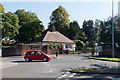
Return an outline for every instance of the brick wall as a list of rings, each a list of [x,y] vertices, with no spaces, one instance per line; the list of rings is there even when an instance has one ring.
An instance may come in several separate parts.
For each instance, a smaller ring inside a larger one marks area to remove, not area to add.
[[[104,44],[103,47],[103,51],[102,56],[111,57],[112,57],[112,45],[110,44]],[[116,57],[120,57],[120,48],[116,47],[114,49],[114,56]],[[107,49],[106,50],[105,45],[109,45],[109,49]]]
[[[60,50],[58,49],[50,49],[50,46],[48,45],[37,45],[29,44],[25,44],[23,45],[18,45],[14,48],[2,48],[2,56],[23,56],[26,51],[31,49],[31,46],[39,46],[38,50],[49,53],[53,53],[60,52]]]

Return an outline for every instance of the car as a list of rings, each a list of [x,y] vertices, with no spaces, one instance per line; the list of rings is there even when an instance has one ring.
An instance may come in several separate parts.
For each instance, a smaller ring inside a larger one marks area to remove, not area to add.
[[[47,54],[44,53],[44,52],[37,50],[28,50],[25,54],[24,58],[25,60],[25,61],[29,62],[27,61],[38,60],[43,60],[44,62],[49,61],[51,60],[51,56]]]

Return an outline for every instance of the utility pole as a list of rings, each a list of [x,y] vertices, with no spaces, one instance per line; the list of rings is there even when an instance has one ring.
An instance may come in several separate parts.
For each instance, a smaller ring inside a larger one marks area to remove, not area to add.
[[[112,56],[114,59],[114,0],[112,0]]]

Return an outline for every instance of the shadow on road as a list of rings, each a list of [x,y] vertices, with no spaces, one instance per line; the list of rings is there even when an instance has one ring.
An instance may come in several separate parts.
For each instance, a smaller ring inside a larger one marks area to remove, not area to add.
[[[115,75],[105,74],[78,74],[74,76],[88,77],[88,79],[87,78],[83,80],[113,80],[111,78],[111,77],[114,78],[119,78],[120,76],[119,75]],[[90,77],[92,78],[89,78]]]
[[[28,62],[24,61],[10,61],[13,63],[28,63],[39,62],[45,62],[43,61],[30,61]]]
[[[97,64],[91,64],[91,66],[95,66],[99,68],[106,69],[111,69],[109,68],[111,67],[106,64],[101,64],[103,65]],[[118,68],[120,67],[115,67],[114,65],[114,68]]]

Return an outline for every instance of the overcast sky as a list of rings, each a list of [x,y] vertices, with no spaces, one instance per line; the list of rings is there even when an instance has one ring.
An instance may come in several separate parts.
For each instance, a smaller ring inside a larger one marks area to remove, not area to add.
[[[65,8],[69,15],[70,15],[69,19],[71,20],[69,21],[74,21],[74,20],[78,21],[78,22],[81,27],[84,20],[90,20],[88,19],[93,20],[98,19],[103,20],[109,18],[112,14],[112,3],[106,0],[99,2],[92,0],[91,2],[86,0],[81,0],[77,2],[77,0],[73,0],[66,2],[53,1],[49,1],[45,0],[47,2],[42,2],[43,0],[42,1],[40,0],[41,1],[34,0],[34,2],[26,0],[28,2],[24,2],[21,0],[17,0],[20,2],[14,2],[14,0],[9,1],[7,0],[6,1],[4,0],[2,3],[5,9],[5,12],[12,11],[10,12],[14,12],[18,9],[25,9],[26,11],[30,11],[36,13],[36,14],[43,23],[43,26],[44,24],[45,28],[48,28],[49,18],[53,10],[55,10],[60,5]],[[118,4],[115,0],[114,5],[114,15],[118,15]]]

